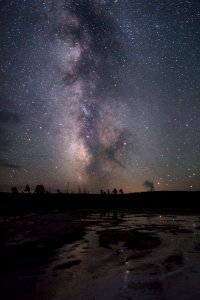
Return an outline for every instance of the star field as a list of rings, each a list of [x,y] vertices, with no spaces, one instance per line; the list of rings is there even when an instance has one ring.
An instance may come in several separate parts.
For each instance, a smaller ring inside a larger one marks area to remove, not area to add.
[[[11,186],[23,187],[27,183],[34,188],[36,184],[42,183],[50,190],[60,189],[66,191],[68,183],[72,191],[77,191],[77,187],[86,188],[94,193],[102,189],[123,188],[126,192],[146,190],[143,182],[152,182],[157,190],[200,190],[200,21],[200,4],[197,0],[159,1],[102,0],[84,1],[75,0],[41,1],[22,0],[14,1],[8,0],[0,2],[1,14],[1,53],[0,60],[1,82],[0,135],[0,190],[9,190]]]

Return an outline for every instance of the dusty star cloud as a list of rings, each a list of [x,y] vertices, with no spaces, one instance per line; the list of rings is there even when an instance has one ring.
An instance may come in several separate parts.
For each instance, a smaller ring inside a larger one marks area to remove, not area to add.
[[[173,189],[196,190],[200,188],[200,162],[198,158],[200,153],[200,105],[199,101],[200,57],[199,33],[200,17],[200,4],[196,1],[113,1],[109,0],[77,1],[70,0],[46,1],[1,1],[1,25],[3,29],[1,40],[2,49],[1,64],[1,104],[0,116],[1,186],[11,185],[22,186],[28,182],[33,186],[41,182],[47,186],[66,190],[68,182],[72,191],[84,186],[93,191],[98,191],[102,188],[122,187],[126,191],[139,191],[145,189],[144,182],[153,182],[156,189]]]

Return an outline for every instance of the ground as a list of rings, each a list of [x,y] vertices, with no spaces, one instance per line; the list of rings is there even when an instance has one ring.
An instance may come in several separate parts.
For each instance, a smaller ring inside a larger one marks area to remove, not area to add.
[[[46,213],[35,213],[1,218],[1,263],[3,267],[1,271],[1,300],[16,299],[25,300],[72,300],[90,300],[139,299],[171,299],[191,299],[196,300],[200,299],[200,288],[199,284],[200,268],[200,217],[196,215],[155,214],[151,212],[139,213],[123,210],[83,210],[65,212],[53,211]]]

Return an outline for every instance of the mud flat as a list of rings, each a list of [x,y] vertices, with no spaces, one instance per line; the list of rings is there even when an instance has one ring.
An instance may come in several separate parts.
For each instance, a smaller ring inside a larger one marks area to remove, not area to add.
[[[200,219],[199,215],[194,215],[143,213],[138,214],[134,212],[121,210],[83,210],[79,209],[66,212],[52,211],[48,213],[32,213],[1,218],[1,269],[0,278],[1,282],[0,299],[5,300],[19,299],[42,300],[65,300],[132,299],[187,299],[200,300]]]

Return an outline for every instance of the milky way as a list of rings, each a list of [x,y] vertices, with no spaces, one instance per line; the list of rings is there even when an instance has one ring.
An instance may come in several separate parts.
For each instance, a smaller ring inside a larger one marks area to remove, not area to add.
[[[200,4],[196,1],[141,1],[104,0],[82,1],[65,0],[51,1],[8,1],[1,1],[1,68],[0,153],[1,191],[15,185],[20,188],[29,183],[32,187],[41,182],[50,190],[60,189],[64,191],[69,187],[74,191],[85,188],[93,192],[104,189],[123,188],[126,192],[145,190],[145,182],[149,182],[158,190],[196,190],[200,188],[200,92],[199,88],[200,76]]]

